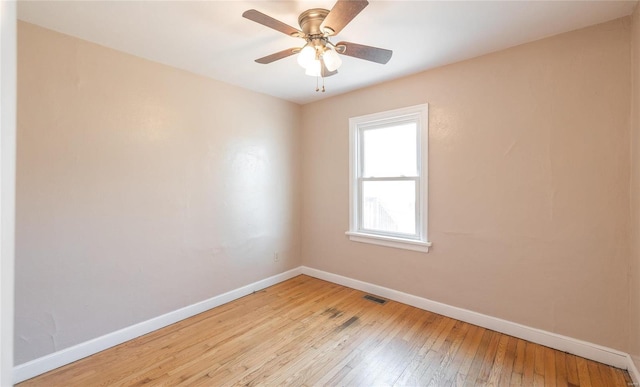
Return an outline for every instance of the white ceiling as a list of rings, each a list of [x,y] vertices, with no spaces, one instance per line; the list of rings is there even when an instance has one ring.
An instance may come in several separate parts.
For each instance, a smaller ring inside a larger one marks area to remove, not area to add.
[[[338,74],[325,80],[327,93],[315,92],[316,79],[305,75],[293,56],[265,65],[255,63],[254,59],[291,47],[300,47],[305,43],[241,17],[243,11],[254,8],[298,29],[297,16],[308,8],[332,8],[334,0],[302,0],[296,1],[19,1],[18,18],[25,21],[135,55],[256,91],[299,103],[306,103],[446,64],[455,62],[545,37],[599,23],[631,14],[638,1],[387,1],[369,0],[370,4],[339,34],[331,39],[334,43],[342,40],[394,50],[393,56],[386,66],[343,56],[343,64]]]

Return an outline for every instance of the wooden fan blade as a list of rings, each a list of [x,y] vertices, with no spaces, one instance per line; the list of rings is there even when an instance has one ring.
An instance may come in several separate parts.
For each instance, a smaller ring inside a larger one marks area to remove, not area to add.
[[[251,9],[244,12],[242,16],[248,19],[273,29],[291,36],[298,37],[304,37],[305,34],[301,31],[254,9]]]
[[[285,50],[284,50],[255,60],[255,62],[262,64],[266,64],[271,63],[275,61],[295,54],[300,51],[300,48],[290,48]]]
[[[349,42],[340,42],[336,44],[336,49],[338,53],[349,56],[374,62],[382,64],[386,64],[390,59],[392,55],[392,50],[383,49]]]
[[[357,15],[369,4],[367,0],[338,0],[327,16],[326,16],[321,25],[320,30],[330,35],[334,35],[338,33]]]

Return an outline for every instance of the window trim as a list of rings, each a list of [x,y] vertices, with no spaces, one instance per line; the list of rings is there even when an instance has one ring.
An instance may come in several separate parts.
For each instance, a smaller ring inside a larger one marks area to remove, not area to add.
[[[428,240],[428,193],[427,189],[428,173],[428,104],[423,104],[376,113],[349,118],[349,229],[346,233],[351,241],[375,244],[390,247],[423,252],[427,252],[432,244]],[[374,233],[364,232],[358,228],[361,223],[361,203],[359,196],[361,190],[362,174],[362,155],[360,150],[362,146],[361,131],[378,126],[385,126],[391,123],[398,123],[404,120],[417,121],[418,125],[417,142],[418,175],[419,184],[416,184],[416,203],[418,214],[416,226],[416,236],[401,237],[396,234]]]

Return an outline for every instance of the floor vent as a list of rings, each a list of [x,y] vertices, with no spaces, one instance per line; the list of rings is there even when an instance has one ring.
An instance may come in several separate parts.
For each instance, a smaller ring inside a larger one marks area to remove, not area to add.
[[[363,298],[376,303],[380,304],[384,304],[388,301],[371,295],[365,295]]]

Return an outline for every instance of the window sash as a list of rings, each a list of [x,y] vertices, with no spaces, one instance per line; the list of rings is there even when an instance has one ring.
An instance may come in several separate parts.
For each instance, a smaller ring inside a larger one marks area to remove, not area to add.
[[[358,156],[357,165],[358,169],[357,174],[358,177],[365,177],[365,156],[364,152],[365,146],[365,138],[364,134],[366,131],[384,129],[410,124],[415,124],[416,129],[415,148],[416,155],[415,164],[415,168],[416,174],[411,176],[415,176],[420,177],[421,173],[421,142],[420,133],[421,131],[420,118],[418,114],[413,114],[402,117],[398,117],[397,119],[391,118],[371,123],[357,124],[357,132],[358,141],[357,148]],[[386,176],[366,176],[369,177],[392,177],[407,176],[405,175],[390,175]]]
[[[421,201],[420,197],[421,193],[421,184],[420,177],[415,176],[413,177],[402,177],[380,178],[371,178],[359,177],[358,180],[357,195],[358,193],[357,204],[358,208],[357,213],[358,218],[357,223],[357,232],[393,237],[399,237],[417,240],[421,239],[422,226],[421,215]],[[364,225],[364,211],[363,207],[364,203],[364,194],[363,183],[369,181],[378,181],[382,182],[401,181],[413,181],[415,190],[414,194],[415,200],[414,216],[415,232],[411,234],[399,232],[391,232],[377,229],[365,228]]]

